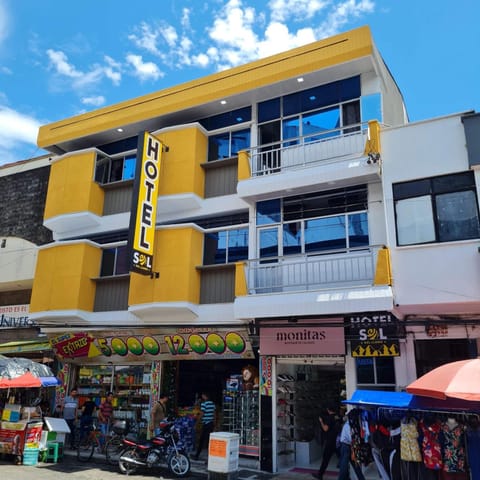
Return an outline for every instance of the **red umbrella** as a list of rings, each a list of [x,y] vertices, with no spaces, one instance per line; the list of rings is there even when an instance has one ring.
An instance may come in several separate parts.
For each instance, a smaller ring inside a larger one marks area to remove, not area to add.
[[[33,375],[29,372],[27,372],[15,378],[1,377],[0,380],[0,388],[32,388],[41,387],[42,383],[40,378]]]
[[[445,364],[427,373],[408,385],[406,389],[408,393],[433,398],[443,399],[456,398],[471,401],[480,401],[480,358],[453,362]]]

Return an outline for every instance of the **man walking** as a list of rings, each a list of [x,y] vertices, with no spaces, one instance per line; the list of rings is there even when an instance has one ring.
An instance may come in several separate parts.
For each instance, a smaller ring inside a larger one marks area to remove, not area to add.
[[[201,395],[202,402],[200,406],[201,412],[199,416],[199,420],[201,421],[201,431],[197,449],[196,453],[193,457],[193,459],[198,460],[201,452],[205,445],[208,447],[208,442],[210,433],[213,432],[215,424],[215,410],[216,410],[214,402],[210,398],[208,393],[204,392]]]

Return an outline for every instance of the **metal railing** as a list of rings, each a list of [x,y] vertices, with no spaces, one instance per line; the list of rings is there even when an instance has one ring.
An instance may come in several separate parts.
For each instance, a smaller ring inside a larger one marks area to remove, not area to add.
[[[329,251],[306,255],[297,255],[249,260],[246,266],[247,289],[249,295],[320,290],[343,287],[368,286],[373,285],[377,253],[381,246],[364,247]]]
[[[322,131],[317,133],[251,148],[250,155],[252,176],[256,176],[280,172],[287,169],[302,168],[318,162],[333,160],[350,155],[363,153],[367,139],[368,123],[359,123],[336,129]]]

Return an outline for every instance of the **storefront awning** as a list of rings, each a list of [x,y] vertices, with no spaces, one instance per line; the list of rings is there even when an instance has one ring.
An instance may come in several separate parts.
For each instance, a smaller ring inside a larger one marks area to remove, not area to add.
[[[30,352],[48,351],[52,349],[48,340],[41,341],[33,340],[31,341],[25,341],[9,342],[0,344],[0,354],[23,353]]]
[[[441,411],[450,412],[454,411],[471,412],[480,412],[480,402],[474,402],[455,399],[442,400],[418,396],[404,392],[377,391],[363,390],[356,390],[351,398],[342,402],[346,404],[362,407],[381,408],[391,408],[409,410],[436,411]]]

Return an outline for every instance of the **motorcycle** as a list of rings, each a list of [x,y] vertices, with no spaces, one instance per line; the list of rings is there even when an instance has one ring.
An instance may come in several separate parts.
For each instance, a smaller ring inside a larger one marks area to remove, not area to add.
[[[190,460],[186,452],[179,444],[179,433],[172,419],[168,419],[160,423],[160,433],[148,441],[140,442],[130,438],[123,439],[123,444],[125,447],[120,454],[119,459],[119,468],[121,472],[128,475],[134,473],[139,467],[156,468],[166,465],[171,474],[178,478],[186,476],[189,473],[191,465]]]

